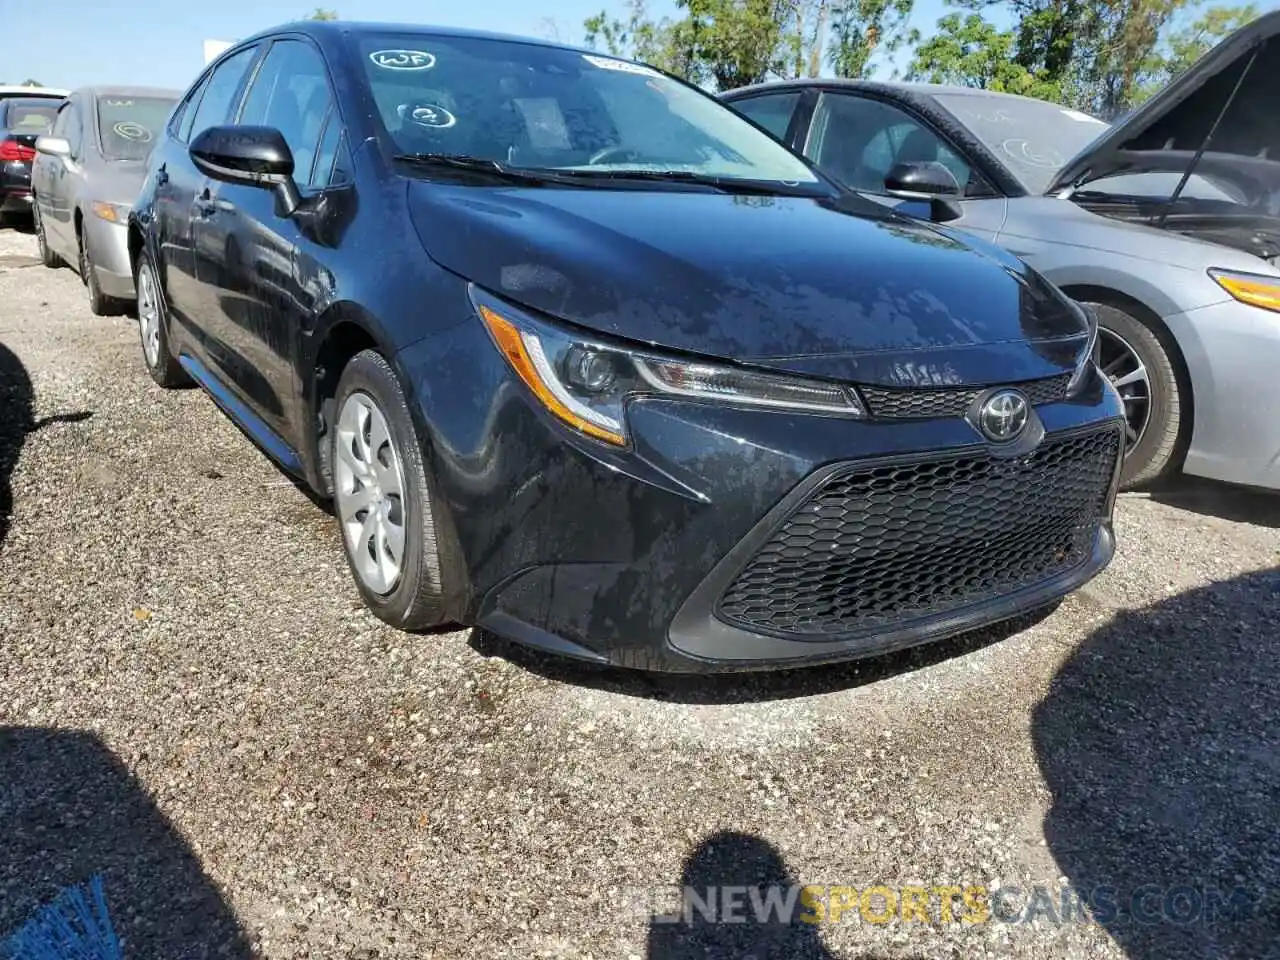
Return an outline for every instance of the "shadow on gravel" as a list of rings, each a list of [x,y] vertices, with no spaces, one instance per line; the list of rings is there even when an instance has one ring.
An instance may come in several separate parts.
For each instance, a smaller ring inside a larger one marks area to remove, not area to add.
[[[29,375],[20,360],[4,343],[0,341],[0,545],[7,534],[13,503],[10,477],[17,463],[22,445],[33,424],[33,394]]]
[[[1280,687],[1280,569],[1258,572],[1177,596],[1147,608],[1123,612],[1090,636],[1061,668],[1034,714],[1032,732],[1039,763],[1053,797],[1044,835],[1061,870],[1118,944],[1135,960],[1169,960],[1181,957],[1280,958]]]
[[[988,647],[1031,627],[1048,617],[1060,604],[1054,603],[1030,614],[951,638],[861,660],[799,668],[704,675],[643,672],[603,666],[550,655],[502,639],[485,630],[471,630],[470,646],[483,656],[500,656],[518,666],[547,679],[617,694],[682,704],[719,705],[799,698],[854,688],[933,665]]]
[[[688,960],[708,958],[751,958],[755,960],[833,960],[834,956],[825,947],[815,926],[798,920],[802,909],[798,905],[792,917],[781,917],[767,909],[758,914],[753,904],[768,905],[771,886],[780,894],[797,885],[778,850],[755,835],[726,831],[706,837],[685,861],[679,884],[692,895],[684,915],[655,916],[650,920],[647,960]],[[730,910],[741,922],[722,922],[726,893],[731,897]]]
[[[56,423],[80,422],[91,417],[93,413],[86,411],[52,416],[38,420],[34,420],[34,403],[32,386],[29,375],[21,361],[4,343],[0,341],[0,545],[7,534],[13,507],[11,476],[17,464],[23,443],[28,435]]]
[[[1227,520],[1274,528],[1280,527],[1280,493],[1236,486],[1189,476],[1181,476],[1171,481],[1166,487],[1151,492],[1150,497],[1153,501],[1174,507]]]
[[[64,888],[86,882],[94,874],[102,873],[113,927],[125,944],[124,955],[132,960],[189,960],[210,957],[247,960],[252,952],[234,917],[202,870],[192,851],[147,796],[143,788],[95,735],[82,731],[0,726],[0,943]]]

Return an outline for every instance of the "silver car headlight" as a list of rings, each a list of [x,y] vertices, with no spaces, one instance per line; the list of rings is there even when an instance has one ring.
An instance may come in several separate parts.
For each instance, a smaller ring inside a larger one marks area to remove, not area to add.
[[[1067,396],[1073,396],[1082,389],[1093,369],[1097,368],[1099,361],[1099,322],[1095,311],[1090,307],[1075,303],[1087,319],[1089,334],[1087,344],[1087,348],[1072,374],[1066,390]]]
[[[89,207],[96,217],[112,223],[123,224],[127,222],[130,209],[129,204],[114,203],[99,201],[93,201]]]
[[[820,380],[761,372],[718,362],[679,358],[605,342],[590,334],[553,325],[472,285],[470,291],[473,305],[509,365],[549,413],[585,435],[618,446],[627,444],[626,401],[639,396],[667,396],[832,416],[863,418],[866,413],[853,388]]]

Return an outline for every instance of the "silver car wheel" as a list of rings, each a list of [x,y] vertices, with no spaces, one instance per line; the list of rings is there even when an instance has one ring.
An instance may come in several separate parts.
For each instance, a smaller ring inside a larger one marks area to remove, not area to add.
[[[155,368],[159,362],[160,344],[160,317],[158,293],[150,265],[145,263],[139,271],[138,282],[138,308],[139,326],[145,359],[150,368]]]
[[[358,576],[368,589],[379,595],[391,594],[403,574],[406,539],[404,496],[405,481],[400,457],[391,436],[385,416],[369,394],[355,392],[348,397],[339,414],[335,442],[334,475],[337,506],[348,552]]]
[[[1126,451],[1131,450],[1141,441],[1150,420],[1152,392],[1151,380],[1145,365],[1138,353],[1126,340],[1112,331],[1102,328],[1099,330],[1100,364],[1102,371],[1119,393],[1123,402],[1127,426],[1127,438]]]

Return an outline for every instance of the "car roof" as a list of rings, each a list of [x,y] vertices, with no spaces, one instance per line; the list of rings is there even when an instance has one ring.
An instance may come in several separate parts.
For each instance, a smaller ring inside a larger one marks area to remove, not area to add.
[[[40,99],[63,99],[68,95],[68,91],[58,88],[21,86],[17,85],[0,85],[0,96],[5,98],[22,97]]]
[[[308,35],[316,38],[368,34],[414,34],[424,36],[492,40],[553,48],[605,56],[599,51],[534,37],[445,26],[403,23],[336,20],[330,21],[305,20],[281,25],[262,31],[235,44],[236,48],[274,36],[291,33]]]
[[[1041,103],[1045,101],[1014,94],[964,86],[902,81],[881,81],[840,78],[800,78],[796,79],[772,81],[723,92],[721,97],[731,97],[750,92],[758,92],[770,89],[790,89],[811,87],[824,88],[846,88],[912,97],[928,97],[940,95],[1013,100]]]
[[[72,92],[77,95],[96,98],[105,96],[114,97],[142,97],[169,98],[176,100],[182,96],[182,91],[166,88],[142,86],[93,85],[78,88]]]

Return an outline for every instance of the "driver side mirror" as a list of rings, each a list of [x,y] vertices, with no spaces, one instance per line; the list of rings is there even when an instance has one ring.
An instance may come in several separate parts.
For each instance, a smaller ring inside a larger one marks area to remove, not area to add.
[[[64,138],[47,135],[37,137],[34,147],[37,152],[65,160],[70,158],[71,150],[69,141]]]
[[[936,161],[898,163],[886,175],[884,182],[885,190],[889,195],[900,199],[927,200],[958,197],[961,191],[959,183],[948,168]]]
[[[263,126],[236,125],[210,127],[201,132],[191,143],[188,153],[196,167],[204,174],[220,181],[270,189],[276,192],[278,209],[283,217],[293,216],[301,202],[297,186],[293,178],[294,162],[290,149],[279,130]]]

